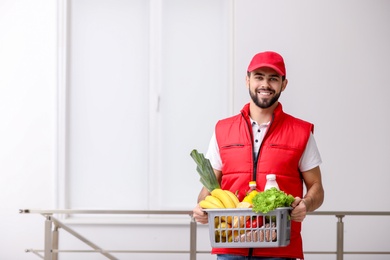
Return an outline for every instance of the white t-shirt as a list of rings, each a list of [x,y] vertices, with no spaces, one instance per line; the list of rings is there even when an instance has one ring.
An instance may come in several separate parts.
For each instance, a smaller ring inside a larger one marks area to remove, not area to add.
[[[304,172],[312,169],[318,166],[322,163],[322,160],[313,135],[311,132],[310,136],[304,152],[299,162],[299,168],[301,172]],[[216,137],[214,132],[209,144],[208,150],[206,154],[206,158],[208,158],[213,168],[220,171],[222,167],[222,162],[220,157],[219,148],[217,142]],[[251,119],[254,140],[254,153],[257,155],[269,123],[259,125]]]

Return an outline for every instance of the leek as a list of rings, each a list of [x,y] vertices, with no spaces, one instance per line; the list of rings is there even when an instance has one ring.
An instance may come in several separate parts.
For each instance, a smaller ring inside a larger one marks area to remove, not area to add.
[[[220,186],[210,162],[207,158],[205,158],[203,154],[198,152],[195,148],[190,154],[193,159],[197,165],[196,169],[200,177],[200,181],[206,189],[210,192],[214,190],[215,189],[220,188]]]

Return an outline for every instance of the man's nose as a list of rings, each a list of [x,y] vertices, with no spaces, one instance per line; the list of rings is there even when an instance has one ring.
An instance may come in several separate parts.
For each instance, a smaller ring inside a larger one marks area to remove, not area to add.
[[[262,80],[261,84],[261,88],[262,86],[264,88],[269,86],[269,81],[267,80]]]

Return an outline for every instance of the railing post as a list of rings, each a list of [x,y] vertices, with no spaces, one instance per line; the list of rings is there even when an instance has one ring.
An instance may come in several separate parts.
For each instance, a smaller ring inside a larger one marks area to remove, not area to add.
[[[58,248],[59,244],[59,228],[55,223],[52,233],[52,260],[58,260],[58,251],[56,251],[60,248]]]
[[[190,231],[190,260],[196,260],[197,250],[196,240],[197,238],[197,225],[195,220],[191,214]]]
[[[44,244],[44,260],[52,260],[52,234],[51,230],[52,226],[52,218],[49,214],[48,216],[47,214],[44,227],[45,229]]]
[[[344,237],[343,239],[344,232],[344,228],[343,217],[345,217],[345,215],[336,215],[337,219],[338,217],[337,228],[337,250],[336,252],[337,256],[337,260],[343,260],[344,250]]]

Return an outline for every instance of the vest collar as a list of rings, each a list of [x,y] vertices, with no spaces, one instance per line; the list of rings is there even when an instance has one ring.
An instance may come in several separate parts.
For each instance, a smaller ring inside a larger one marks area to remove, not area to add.
[[[250,122],[250,115],[249,117],[250,110],[249,112],[250,103],[246,103],[248,104],[245,104],[241,111],[241,114],[245,117],[248,122]],[[278,118],[283,112],[282,104],[279,101],[278,104],[273,113],[273,119]]]

